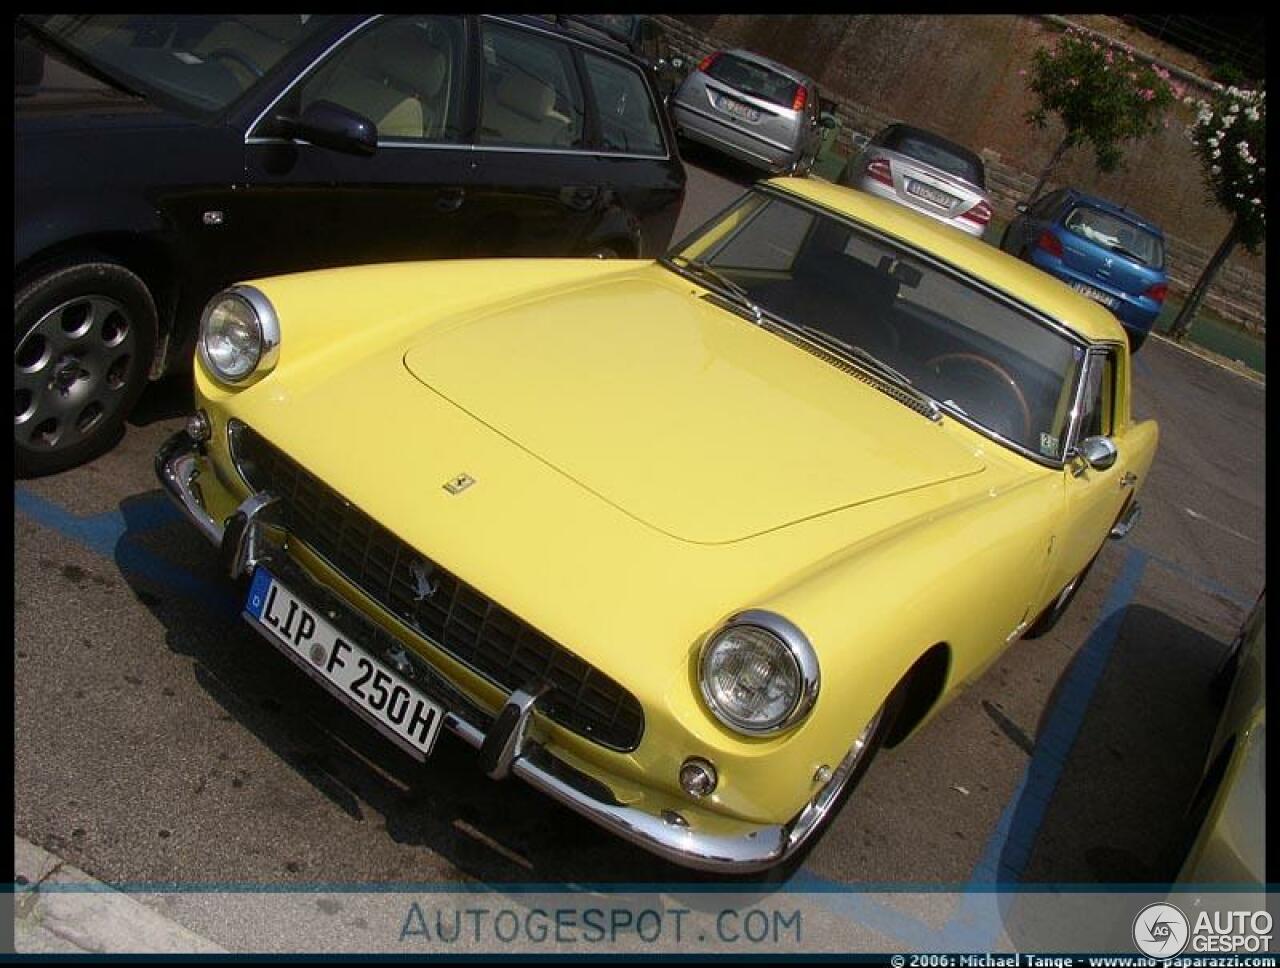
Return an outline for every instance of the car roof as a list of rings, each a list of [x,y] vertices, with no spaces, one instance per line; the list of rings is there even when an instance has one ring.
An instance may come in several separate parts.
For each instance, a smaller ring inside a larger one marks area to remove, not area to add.
[[[1044,313],[1089,342],[1124,342],[1126,338],[1121,324],[1110,312],[1047,273],[961,231],[898,204],[849,187],[837,185],[814,178],[772,178],[763,183],[870,226],[933,255],[981,281]]]
[[[1076,189],[1068,189],[1068,193],[1074,201],[1082,202],[1108,213],[1125,219],[1139,226],[1149,232],[1163,238],[1163,233],[1160,227],[1146,219],[1132,210],[1097,196],[1091,195]]]
[[[935,132],[901,122],[888,125],[877,134],[874,140],[879,141],[891,131],[900,132],[906,135],[934,145],[954,155],[962,158],[977,167],[979,171],[985,170],[985,164],[979,155],[970,149]]]
[[[785,76],[798,83],[805,84],[812,84],[812,78],[800,71],[760,54],[741,48],[723,50],[723,53],[737,57],[741,59],[757,63]]]

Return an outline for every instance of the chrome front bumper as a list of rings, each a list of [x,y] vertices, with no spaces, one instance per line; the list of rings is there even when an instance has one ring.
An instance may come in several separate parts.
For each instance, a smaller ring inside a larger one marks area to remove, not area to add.
[[[446,708],[445,727],[477,750],[488,775],[498,780],[511,773],[537,789],[622,838],[682,866],[715,872],[748,873],[778,865],[794,853],[812,831],[806,823],[760,825],[741,822],[739,833],[729,835],[697,832],[684,817],[670,810],[657,815],[619,803],[608,787],[555,757],[545,747],[524,738],[538,695],[517,689],[491,723],[483,722],[489,718],[425,663],[417,659],[415,681]],[[167,493],[192,523],[219,549],[231,577],[251,574],[256,563],[268,563],[274,572],[287,569],[290,583],[303,582],[312,596],[322,596],[330,618],[348,627],[357,626],[361,644],[392,638],[329,590],[318,585],[278,549],[271,536],[284,533],[270,521],[271,496],[252,494],[226,522],[219,523],[207,512],[199,485],[201,446],[183,430],[170,437],[155,456],[156,474]],[[246,613],[246,620],[364,720],[382,728],[315,671],[264,630]],[[393,662],[417,655],[396,645]]]

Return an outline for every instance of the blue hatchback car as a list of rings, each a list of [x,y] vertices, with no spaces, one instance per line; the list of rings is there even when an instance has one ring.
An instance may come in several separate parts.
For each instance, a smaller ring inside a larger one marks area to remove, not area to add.
[[[1028,207],[1019,205],[1019,214],[1007,227],[1000,247],[1046,271],[1113,311],[1129,335],[1131,351],[1136,352],[1146,339],[1168,293],[1164,237],[1160,229],[1133,212],[1105,200],[1068,188],[1050,193]]]

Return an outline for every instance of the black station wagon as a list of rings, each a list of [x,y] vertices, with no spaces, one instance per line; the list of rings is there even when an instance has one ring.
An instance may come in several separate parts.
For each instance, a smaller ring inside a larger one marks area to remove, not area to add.
[[[634,58],[533,17],[437,14],[385,15],[26,15],[15,22],[15,458],[19,474],[50,473],[90,459],[113,444],[147,380],[190,362],[201,305],[218,289],[235,280],[345,264],[459,257],[547,256],[652,257],[664,250],[676,225],[686,176],[648,71]]]

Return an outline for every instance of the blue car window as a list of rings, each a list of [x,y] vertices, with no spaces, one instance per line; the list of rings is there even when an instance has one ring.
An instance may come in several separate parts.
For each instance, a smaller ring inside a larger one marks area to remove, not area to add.
[[[1072,234],[1152,268],[1162,268],[1164,259],[1162,239],[1131,221],[1088,205],[1078,205],[1068,213],[1062,225]]]

